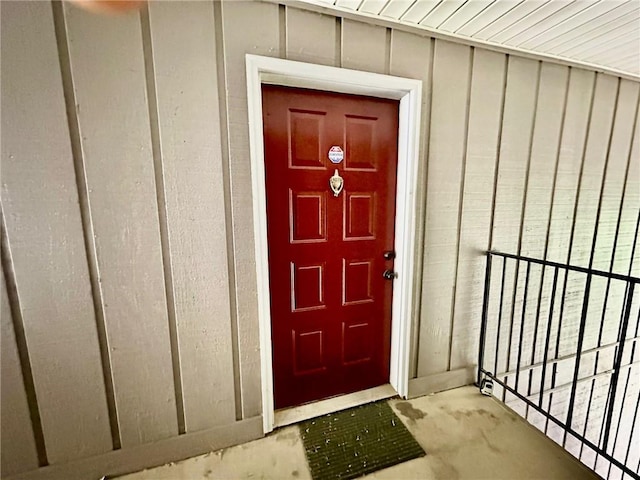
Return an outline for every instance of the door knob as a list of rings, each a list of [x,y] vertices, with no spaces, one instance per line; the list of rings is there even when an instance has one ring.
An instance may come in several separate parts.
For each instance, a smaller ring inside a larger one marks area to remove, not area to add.
[[[395,251],[385,251],[383,254],[383,258],[386,260],[391,260],[395,259],[396,255]]]
[[[385,270],[383,273],[383,277],[388,280],[393,280],[397,278],[398,277],[398,273],[393,271],[394,270]]]

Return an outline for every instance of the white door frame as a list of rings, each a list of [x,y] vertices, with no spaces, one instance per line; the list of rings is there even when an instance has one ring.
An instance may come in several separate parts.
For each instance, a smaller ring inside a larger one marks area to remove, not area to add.
[[[394,281],[392,307],[390,374],[389,382],[399,395],[405,398],[408,394],[410,354],[411,318],[414,282],[417,174],[419,155],[422,81],[412,79],[246,54],[247,87],[255,246],[260,344],[263,421],[264,434],[274,429],[274,407],[268,252],[261,84],[266,83],[399,100],[398,164],[397,173],[395,239],[395,268],[399,277]]]

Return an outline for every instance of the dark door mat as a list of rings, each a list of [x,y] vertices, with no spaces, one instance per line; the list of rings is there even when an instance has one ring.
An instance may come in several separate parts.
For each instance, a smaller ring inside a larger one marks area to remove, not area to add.
[[[425,455],[426,453],[394,413],[386,401],[380,401],[340,412],[315,418],[299,424],[309,466],[314,480],[351,479]]]

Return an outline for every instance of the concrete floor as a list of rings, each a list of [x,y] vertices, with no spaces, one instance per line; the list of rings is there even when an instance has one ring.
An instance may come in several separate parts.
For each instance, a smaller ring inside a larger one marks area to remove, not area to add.
[[[515,414],[490,397],[481,396],[476,387],[465,387],[407,401],[396,399],[390,400],[391,407],[427,452],[426,456],[376,472],[363,478],[380,479],[570,479],[594,479],[599,478],[556,444]],[[179,462],[124,476],[120,480],[231,479],[311,479],[298,429],[295,425],[277,430],[265,438]]]

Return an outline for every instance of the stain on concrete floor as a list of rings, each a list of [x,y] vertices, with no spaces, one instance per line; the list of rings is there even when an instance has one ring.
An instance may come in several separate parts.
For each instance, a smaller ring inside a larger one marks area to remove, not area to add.
[[[421,410],[416,408],[408,401],[399,401],[395,403],[395,407],[397,408],[401,415],[402,415],[408,419],[414,421],[424,418],[427,415]]]

